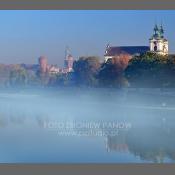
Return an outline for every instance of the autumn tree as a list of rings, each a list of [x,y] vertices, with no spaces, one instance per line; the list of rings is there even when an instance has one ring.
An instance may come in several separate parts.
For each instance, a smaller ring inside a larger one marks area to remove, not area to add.
[[[102,65],[98,75],[100,85],[102,86],[109,87],[123,87],[128,86],[128,84],[127,80],[123,75],[123,73],[127,66],[129,61],[131,58],[131,56],[127,54],[122,54],[118,56],[116,56],[110,59]]]

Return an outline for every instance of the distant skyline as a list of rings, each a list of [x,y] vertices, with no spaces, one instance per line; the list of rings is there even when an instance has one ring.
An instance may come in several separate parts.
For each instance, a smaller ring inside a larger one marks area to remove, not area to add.
[[[64,60],[66,46],[69,46],[71,52],[74,58],[78,58],[80,56],[96,56],[103,57],[106,45],[109,43],[116,46],[145,46],[149,46],[149,39],[153,33],[153,28],[156,22],[159,26],[162,21],[165,31],[165,36],[169,42],[169,53],[175,53],[175,10],[129,10],[61,10],[1,10],[0,13],[0,63],[10,64],[23,63],[29,63],[36,64],[39,56],[44,55],[48,58],[49,64],[57,64],[62,66]]]

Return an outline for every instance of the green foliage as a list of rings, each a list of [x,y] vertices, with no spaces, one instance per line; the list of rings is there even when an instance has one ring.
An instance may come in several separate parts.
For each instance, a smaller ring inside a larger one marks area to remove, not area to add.
[[[124,54],[110,59],[105,63],[101,64],[98,57],[80,57],[73,65],[73,72],[69,73],[62,73],[56,74],[42,73],[36,70],[26,69],[20,65],[0,65],[0,86],[8,86],[6,85],[15,86],[53,86],[74,86],[72,85],[80,86],[95,87],[99,86],[104,87],[128,87],[129,85],[132,87],[175,87],[175,56],[171,55],[167,56],[163,56],[150,52],[144,54],[139,56],[136,56],[131,59],[128,55]]]
[[[118,61],[114,61],[117,59],[115,58],[113,59],[109,59],[106,63],[102,64],[101,68],[98,75],[99,81],[100,86],[109,87],[124,87],[128,86],[128,84],[127,80],[123,75],[123,68],[122,70],[121,66]]]
[[[70,73],[66,73],[68,74],[58,74],[56,78],[56,81],[57,85],[62,86],[67,86],[71,85],[71,78]]]
[[[76,85],[81,85],[92,86],[96,86],[98,83],[97,74],[99,70],[100,66],[99,58],[97,57],[80,57],[78,61],[75,61],[73,65],[74,75],[74,79],[76,83]]]
[[[131,86],[148,87],[167,87],[174,86],[175,84],[174,76],[173,78],[172,76],[174,73],[175,68],[174,63],[174,58],[169,56],[164,56],[153,53],[147,52],[149,53],[144,54],[140,56],[136,56],[132,59],[130,61],[128,66],[125,71],[125,75],[126,77],[129,81],[131,85]]]
[[[5,86],[7,85],[9,81],[9,77],[10,69],[5,66],[6,65],[0,64],[0,86],[4,87]]]
[[[24,86],[26,85],[28,80],[28,76],[26,70],[23,68],[19,67],[15,67],[14,69],[10,71],[9,82],[10,80],[10,85],[15,86],[19,85],[20,86]]]

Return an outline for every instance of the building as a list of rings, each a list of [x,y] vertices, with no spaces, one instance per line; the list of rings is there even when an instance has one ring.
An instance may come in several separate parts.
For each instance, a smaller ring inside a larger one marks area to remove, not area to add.
[[[53,74],[57,74],[61,71],[60,70],[57,66],[58,65],[49,65],[48,62],[47,57],[43,56],[40,56],[38,62],[39,60],[39,69],[40,73],[46,73]]]
[[[49,73],[52,74],[56,74],[60,73],[60,68],[56,65],[49,65],[48,68],[47,68]]]
[[[47,57],[43,56],[40,56],[38,60],[39,62],[39,66],[41,74],[42,73],[46,73],[47,71],[48,64]]]
[[[149,51],[149,47],[147,46],[119,46],[119,47],[107,45],[105,53],[105,62],[109,59],[113,58],[114,57],[120,57],[122,55],[128,55],[132,57],[136,55],[139,55],[148,51]]]
[[[67,71],[65,72],[72,72],[73,70],[73,64],[74,60],[72,55],[71,55],[68,46],[65,51],[65,57],[64,64],[65,68],[63,68]]]
[[[152,37],[150,39],[150,51],[155,52],[162,55],[167,55],[168,53],[168,43],[167,39],[164,38],[164,30],[161,24],[160,29],[156,24],[154,28],[154,33]]]
[[[66,59],[65,62],[65,68],[69,69],[68,70],[68,72],[74,71],[73,70],[73,64],[74,60],[71,54],[69,54]]]
[[[109,59],[113,58],[114,57],[119,57],[124,54],[128,55],[132,58],[133,56],[143,54],[149,51],[154,52],[158,54],[164,55],[168,54],[168,43],[167,39],[164,38],[164,30],[162,26],[162,24],[159,28],[156,24],[154,28],[154,33],[150,39],[149,40],[150,46],[110,46],[109,44],[107,45],[104,57],[105,58],[105,62]]]
[[[60,68],[56,65],[49,65],[48,62],[47,57],[43,56],[40,56],[38,60],[39,63],[38,68],[41,74],[42,73],[57,74],[65,74],[73,71],[73,64],[74,60],[68,48],[66,48],[64,63],[64,67],[62,68]]]

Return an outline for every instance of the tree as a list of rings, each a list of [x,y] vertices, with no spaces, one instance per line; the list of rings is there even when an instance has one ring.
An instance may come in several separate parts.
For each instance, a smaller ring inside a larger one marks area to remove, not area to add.
[[[165,87],[169,86],[171,82],[170,79],[170,78],[172,74],[172,65],[173,65],[170,57],[166,55],[165,56],[150,52],[148,52],[144,54],[139,56],[135,56],[134,58],[129,61],[129,64],[125,71],[125,75],[126,77],[129,81],[132,86],[147,87]]]
[[[76,85],[94,86],[96,86],[98,83],[97,76],[98,70],[99,72],[100,64],[99,59],[100,58],[92,56],[94,57],[80,57],[79,60],[74,62],[73,67],[74,73],[74,78]]]
[[[123,73],[128,64],[128,63],[131,58],[132,57],[127,54],[121,54],[121,55],[113,57],[112,59],[108,59],[108,61],[102,65],[98,76],[99,80],[101,86],[110,87],[123,87],[128,86],[127,80],[123,75]]]
[[[19,67],[21,66],[16,65],[10,72],[9,78],[10,84],[10,85],[15,86],[25,86],[27,84],[28,78],[27,71],[23,68]]]
[[[3,64],[0,64],[0,86],[4,86],[8,85],[9,80],[9,76],[10,70],[8,66]]]

